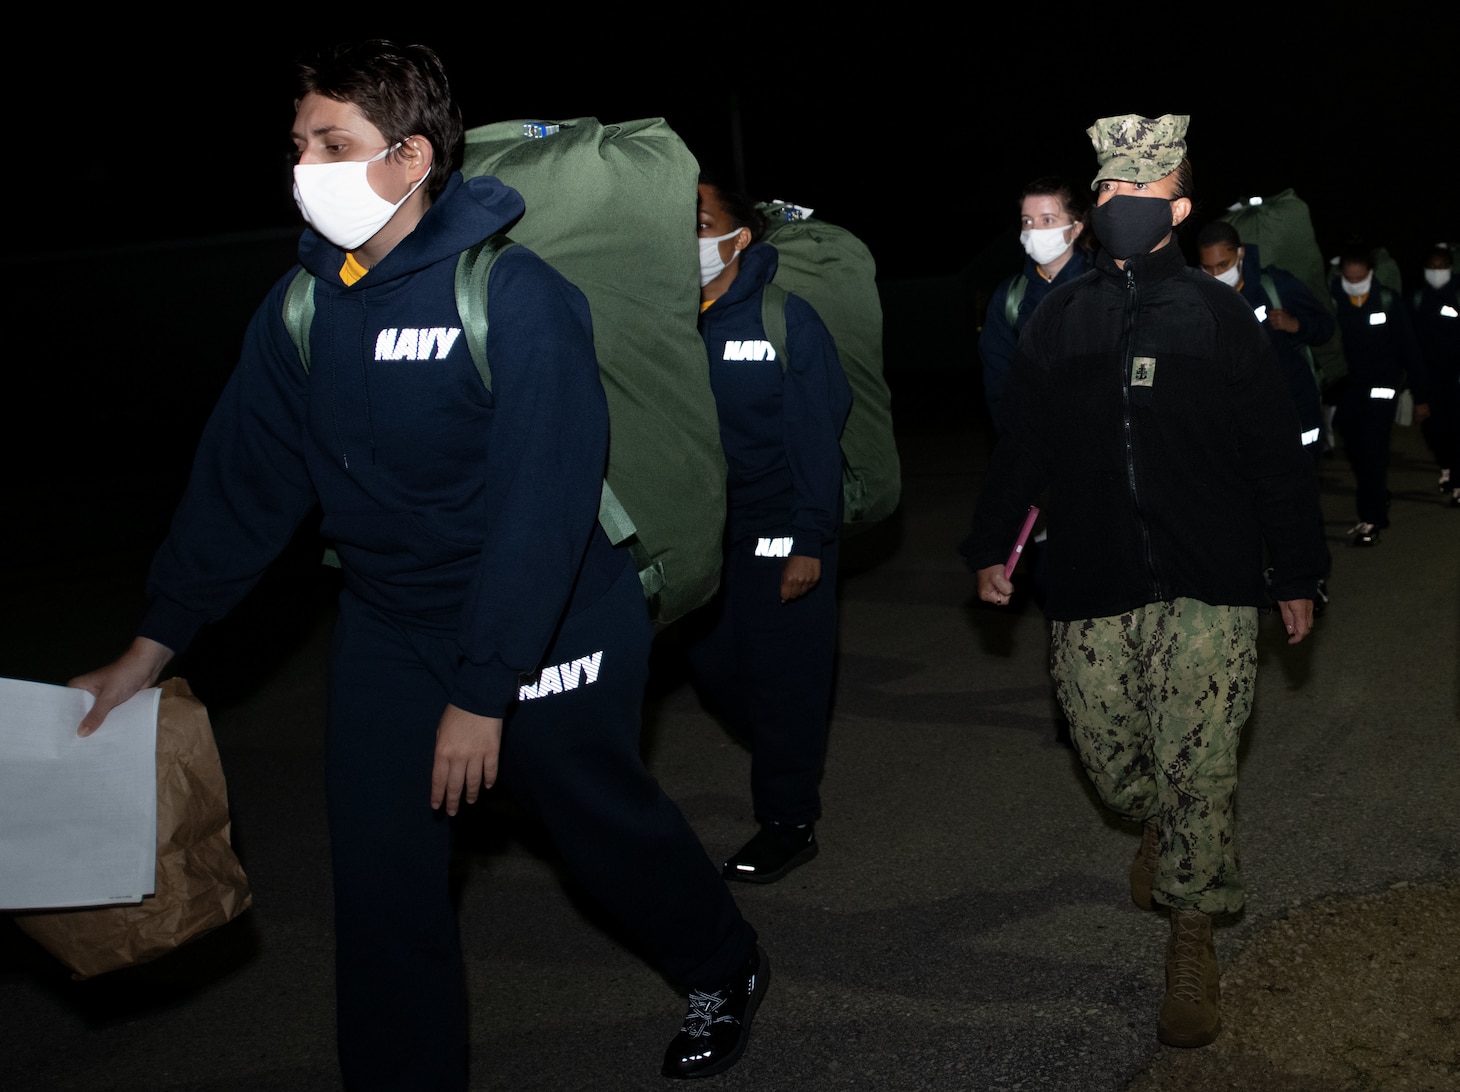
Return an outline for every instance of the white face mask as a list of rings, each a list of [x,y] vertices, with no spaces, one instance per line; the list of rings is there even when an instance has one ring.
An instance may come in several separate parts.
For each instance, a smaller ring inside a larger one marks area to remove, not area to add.
[[[1362,297],[1369,293],[1372,281],[1372,272],[1358,282],[1351,282],[1341,276],[1341,282],[1346,293],[1353,297]]]
[[[1447,268],[1426,268],[1423,272],[1425,281],[1433,288],[1437,290],[1446,286],[1451,281],[1452,270]]]
[[[1237,258],[1227,270],[1214,275],[1215,279],[1231,288],[1236,289],[1241,280],[1241,272],[1243,252],[1239,247]]]
[[[425,180],[419,180],[401,200],[393,204],[380,196],[370,187],[367,174],[369,164],[383,159],[402,145],[398,143],[367,160],[316,164],[299,164],[294,167],[294,198],[304,219],[318,234],[346,251],[354,250],[376,234]]]
[[[728,263],[720,258],[719,243],[736,237],[742,229],[738,228],[722,236],[713,238],[698,238],[701,282],[702,287],[708,284],[726,268]],[[731,256],[731,262],[737,259],[739,250]]]
[[[1020,232],[1019,240],[1026,252],[1037,264],[1045,265],[1060,257],[1073,245],[1073,238],[1066,240],[1065,233],[1071,230],[1071,226],[1067,226],[1045,229],[1027,229]]]

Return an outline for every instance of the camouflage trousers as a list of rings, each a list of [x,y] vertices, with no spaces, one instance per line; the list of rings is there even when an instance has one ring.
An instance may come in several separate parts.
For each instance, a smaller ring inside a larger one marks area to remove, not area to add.
[[[1256,671],[1257,608],[1212,606],[1190,598],[1150,604],[1119,616],[1052,623],[1051,670],[1079,757],[1105,804],[1120,816],[1139,823],[1154,818],[1159,826],[1159,857],[1153,888],[1154,899],[1171,907],[1215,913],[1236,912],[1243,903],[1234,814],[1239,736],[1251,709]]]

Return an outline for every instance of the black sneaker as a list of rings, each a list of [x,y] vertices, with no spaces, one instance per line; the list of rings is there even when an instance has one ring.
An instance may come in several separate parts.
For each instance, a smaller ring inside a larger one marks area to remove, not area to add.
[[[1351,545],[1357,547],[1367,547],[1377,545],[1379,541],[1378,527],[1374,523],[1360,522],[1353,527],[1348,533]]]
[[[771,821],[763,824],[758,833],[723,865],[723,875],[728,880],[757,883],[772,883],[817,855],[819,848],[815,840],[813,824],[794,826]]]
[[[662,1076],[679,1079],[703,1077],[720,1073],[734,1065],[746,1048],[752,1018],[768,986],[771,965],[765,953],[757,944],[739,975],[720,988],[712,991],[690,990],[688,997],[688,1010],[678,1034],[666,1050],[662,1070]]]

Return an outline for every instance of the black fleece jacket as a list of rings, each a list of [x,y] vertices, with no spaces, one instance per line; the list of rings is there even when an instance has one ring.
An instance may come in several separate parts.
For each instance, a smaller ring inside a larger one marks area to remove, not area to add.
[[[1174,241],[1158,251],[1127,260],[1123,271],[1102,251],[1093,270],[1049,295],[1021,334],[1007,396],[1006,431],[998,441],[963,555],[974,570],[1005,561],[1030,504],[1042,502],[1048,523],[1046,613],[1055,621],[1112,616],[1146,604],[1188,596],[1215,605],[1266,605],[1263,568],[1270,563],[1274,599],[1312,598],[1327,562],[1314,464],[1301,447],[1298,422],[1264,331],[1239,295],[1200,271],[1188,268]]]

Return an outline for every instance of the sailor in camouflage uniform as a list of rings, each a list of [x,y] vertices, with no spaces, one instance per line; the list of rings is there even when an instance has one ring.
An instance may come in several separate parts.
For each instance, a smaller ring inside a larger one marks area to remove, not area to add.
[[[1252,707],[1259,609],[1268,604],[1262,570],[1272,564],[1272,591],[1290,644],[1311,632],[1313,600],[1325,558],[1315,473],[1267,338],[1238,294],[1185,263],[1173,231],[1191,212],[1191,170],[1185,144],[1188,116],[1102,118],[1089,131],[1099,159],[1093,226],[1102,246],[1093,272],[1050,293],[1021,335],[1007,393],[1006,420],[964,550],[984,602],[1007,605],[1014,590],[1003,563],[1030,505],[1040,501],[1049,520],[1046,612],[1052,621],[1051,668],[1079,757],[1108,808],[1144,828],[1131,871],[1131,898],[1144,909],[1164,906],[1172,919],[1157,1037],[1174,1046],[1205,1046],[1221,1031],[1212,917],[1242,908],[1234,811],[1239,733]]]

